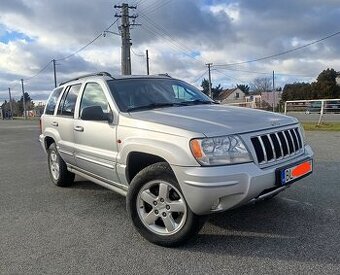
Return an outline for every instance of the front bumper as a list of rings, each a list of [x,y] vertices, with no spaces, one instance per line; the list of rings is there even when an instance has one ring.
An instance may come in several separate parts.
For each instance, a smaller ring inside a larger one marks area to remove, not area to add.
[[[276,170],[289,164],[301,161],[307,158],[313,158],[313,152],[310,146],[307,145],[303,154],[286,162],[266,168],[261,169],[254,163],[247,163],[227,166],[209,167],[195,167],[171,166],[178,180],[185,198],[189,206],[194,213],[198,215],[203,215],[215,212],[224,211],[246,203],[258,197],[263,197],[264,190],[273,190],[278,185],[275,185],[276,179]],[[276,190],[281,192],[290,185]]]

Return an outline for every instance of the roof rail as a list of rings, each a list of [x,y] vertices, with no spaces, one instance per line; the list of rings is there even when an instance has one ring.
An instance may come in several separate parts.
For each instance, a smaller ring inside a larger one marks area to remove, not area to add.
[[[77,80],[88,77],[95,76],[107,76],[112,78],[113,79],[112,75],[110,73],[106,72],[97,72],[99,73],[94,73],[83,75],[77,77],[60,83],[59,86],[62,85],[63,85],[69,82]]]
[[[167,77],[172,78],[168,73],[163,73],[165,74],[158,74],[158,76],[163,76]]]

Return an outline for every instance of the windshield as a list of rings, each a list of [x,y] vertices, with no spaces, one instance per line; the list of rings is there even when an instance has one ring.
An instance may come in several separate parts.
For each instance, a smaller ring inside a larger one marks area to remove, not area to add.
[[[163,107],[182,106],[201,104],[212,104],[215,102],[196,88],[182,81],[171,79],[162,79],[147,78],[143,79],[132,79],[112,80],[108,81],[111,92],[120,110],[124,112],[139,111],[143,110]]]

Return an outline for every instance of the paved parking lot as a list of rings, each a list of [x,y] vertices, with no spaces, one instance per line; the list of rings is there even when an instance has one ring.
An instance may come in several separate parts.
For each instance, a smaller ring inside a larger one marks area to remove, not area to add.
[[[91,274],[95,273],[132,274],[268,274],[276,273],[293,274],[340,274],[340,182],[339,178],[340,160],[340,132],[307,132],[307,137],[315,152],[315,174],[299,182],[273,200],[212,216],[199,235],[197,239],[180,248],[170,249],[155,246],[142,239],[136,232],[127,217],[124,198],[119,195],[88,182],[79,181],[71,188],[58,188],[52,185],[48,177],[46,159],[37,140],[39,132],[38,122],[10,121],[0,121],[0,274],[39,274],[46,273],[55,274],[76,273]]]

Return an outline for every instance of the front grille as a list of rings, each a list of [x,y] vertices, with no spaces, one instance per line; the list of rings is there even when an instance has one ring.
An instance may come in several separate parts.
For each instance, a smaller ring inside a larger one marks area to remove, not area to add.
[[[263,164],[285,158],[299,153],[302,151],[303,147],[302,139],[298,128],[290,129],[272,133],[256,136],[251,138],[251,141],[254,147],[256,154],[257,159],[259,164]]]

